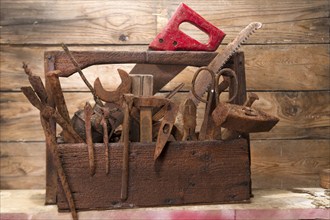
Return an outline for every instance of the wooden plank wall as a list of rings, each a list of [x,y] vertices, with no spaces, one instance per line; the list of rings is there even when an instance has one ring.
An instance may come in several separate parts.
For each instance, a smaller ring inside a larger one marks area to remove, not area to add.
[[[209,0],[205,1],[189,0],[184,2],[227,34],[223,44],[229,43],[241,29],[251,21],[261,21],[265,26],[250,38],[242,48],[245,53],[246,60],[247,90],[256,92],[261,98],[256,107],[278,116],[281,121],[271,132],[251,135],[252,174],[253,188],[277,188],[310,187],[318,186],[318,173],[320,169],[330,166],[329,117],[330,110],[329,45],[329,0]],[[167,22],[181,1],[173,0],[97,0],[84,1],[46,0],[27,1],[23,0],[1,0],[1,27],[0,105],[1,177],[1,189],[45,188],[45,149],[44,138],[37,111],[30,105],[20,92],[20,87],[28,85],[28,81],[21,68],[23,61],[28,62],[34,73],[43,77],[43,53],[47,50],[61,50],[60,44],[64,42],[73,50],[131,50],[144,51],[151,41]],[[78,75],[68,79],[62,79],[62,83],[71,115],[91,97]],[[119,78],[115,71],[119,67],[129,71],[133,64],[89,67],[85,72],[91,83],[98,75],[109,89],[114,89],[119,83]],[[189,88],[194,68],[187,68],[161,91],[166,92],[182,81],[187,85],[175,99],[180,102]],[[200,31],[185,25],[183,30],[203,42],[206,38]]]

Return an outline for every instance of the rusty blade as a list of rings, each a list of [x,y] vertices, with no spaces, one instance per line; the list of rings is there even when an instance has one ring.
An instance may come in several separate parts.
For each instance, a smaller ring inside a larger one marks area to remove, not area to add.
[[[109,103],[118,102],[123,94],[130,93],[132,84],[132,80],[128,73],[125,71],[121,69],[117,69],[118,72],[122,82],[121,83],[115,91],[106,91],[101,83],[99,78],[97,78],[94,82],[94,89],[97,96],[102,100]]]
[[[196,123],[197,109],[195,104],[191,99],[187,99],[184,106],[183,123],[184,132],[183,135],[182,140],[185,141],[197,140],[196,134],[195,132],[197,121]]]
[[[172,102],[170,102],[167,106],[167,111],[161,123],[158,134],[154,156],[154,160],[156,160],[159,156],[163,150],[163,149],[169,138],[171,134],[171,131],[175,122],[176,116],[179,109],[177,105]]]
[[[129,148],[130,142],[129,138],[130,128],[130,112],[132,108],[133,102],[133,95],[129,94],[125,94],[127,95],[124,95],[124,100],[123,104],[124,114],[123,129],[120,142],[121,141],[123,144],[123,152],[122,169],[121,190],[121,200],[123,201],[127,200],[128,196],[128,191],[129,171]]]
[[[23,62],[23,68],[25,72],[28,76],[29,81],[35,92],[38,96],[40,99],[42,103],[46,103],[48,98],[47,95],[47,93],[43,83],[40,77],[38,76],[33,75],[32,71],[31,70],[26,63]]]
[[[221,51],[219,53],[212,61],[208,66],[208,69],[212,70],[213,72],[217,72],[221,70],[221,69],[232,55],[236,52],[241,45],[241,44],[245,42],[251,34],[262,27],[262,23],[258,22],[252,22],[243,29],[231,43],[230,43]],[[195,92],[199,97],[202,97],[203,95],[207,90],[212,80],[210,74],[207,74],[203,73],[198,77],[196,81]],[[195,98],[191,91],[188,96],[188,98],[190,98],[196,103],[194,104],[198,104],[199,100]]]
[[[162,106],[162,107],[157,108],[154,110],[155,114],[153,116],[152,120],[154,121],[158,121],[162,118],[163,118],[166,112],[166,106]],[[178,91],[183,88],[184,84],[185,83],[180,83],[178,86],[173,89],[170,93],[165,96],[165,98],[170,99],[176,94],[177,94]]]
[[[38,109],[39,110],[43,109],[42,108],[42,104],[41,102],[35,93],[36,92],[32,89],[33,88],[29,86],[27,87],[21,87],[21,90],[26,97],[32,105]]]
[[[242,133],[265,132],[270,130],[276,125],[279,120],[277,117],[268,114],[260,110],[259,110],[245,106],[235,105],[236,104],[223,103],[223,107],[219,104],[212,114],[213,119],[217,125],[221,125],[222,127]]]
[[[90,174],[92,177],[95,173],[95,166],[94,149],[92,137],[91,118],[93,113],[93,109],[91,105],[87,102],[86,103],[84,109],[85,121],[86,139],[86,144],[87,142],[89,160]]]

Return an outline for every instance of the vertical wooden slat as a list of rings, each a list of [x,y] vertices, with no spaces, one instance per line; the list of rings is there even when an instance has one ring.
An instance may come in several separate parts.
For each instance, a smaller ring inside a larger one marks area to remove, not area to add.
[[[50,123],[49,127],[51,128],[53,136],[45,135],[46,145],[46,194],[45,203],[48,205],[52,204],[56,204],[57,180],[57,174],[56,170],[57,168],[54,161],[54,149],[56,145],[54,147],[54,142],[52,139],[56,138],[56,124],[54,120],[50,118],[49,122]],[[47,104],[55,108],[55,101],[54,101],[48,77],[45,75],[50,71],[56,70],[54,65],[55,61],[55,57],[52,57],[45,54],[44,61],[45,81],[45,85],[48,97]],[[41,123],[48,123],[44,119],[40,114]]]

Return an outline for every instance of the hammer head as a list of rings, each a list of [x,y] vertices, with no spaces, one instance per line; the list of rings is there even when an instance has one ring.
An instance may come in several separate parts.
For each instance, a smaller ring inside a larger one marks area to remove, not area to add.
[[[150,49],[155,50],[167,50],[171,51],[178,50],[209,51],[215,51],[225,36],[225,33],[207,21],[193,10],[183,3],[182,2],[169,21],[166,27],[157,36],[151,43],[149,46]],[[179,29],[180,24],[184,22],[188,22],[195,26],[208,35],[209,39],[208,43],[203,44],[198,41],[187,35]]]

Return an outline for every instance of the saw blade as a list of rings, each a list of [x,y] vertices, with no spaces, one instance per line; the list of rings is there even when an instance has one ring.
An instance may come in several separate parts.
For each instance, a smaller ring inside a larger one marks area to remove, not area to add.
[[[248,25],[242,30],[240,32],[234,40],[230,43],[221,51],[219,53],[211,62],[207,67],[209,69],[216,73],[220,71],[221,69],[235,52],[238,50],[242,43],[244,43],[254,32],[262,27],[262,23],[258,22],[253,22]],[[205,92],[207,91],[212,79],[210,74],[204,73],[206,74],[200,74],[196,80],[195,83],[195,91],[198,96],[202,97]],[[192,93],[191,91],[186,99],[192,99],[197,106],[199,102]]]

